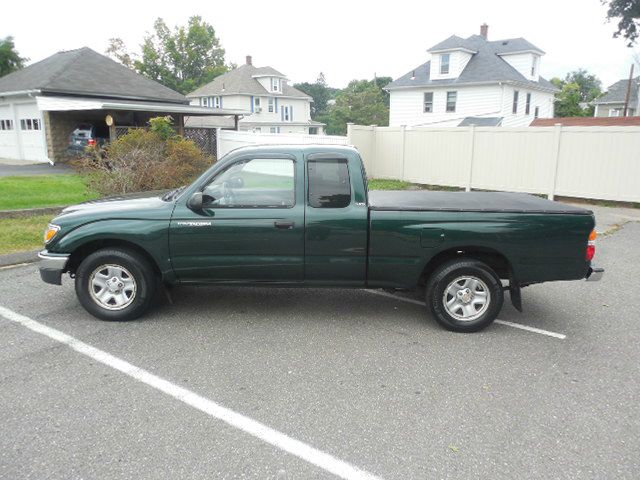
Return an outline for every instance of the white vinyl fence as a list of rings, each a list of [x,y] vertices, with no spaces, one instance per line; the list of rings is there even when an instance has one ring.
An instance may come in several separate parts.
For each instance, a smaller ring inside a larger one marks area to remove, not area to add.
[[[496,127],[463,127],[443,128],[421,127],[380,127],[348,125],[348,144],[356,146],[364,159],[369,177],[399,179],[417,183],[477,189],[523,192],[562,196],[622,201],[640,202],[640,127],[534,127],[518,128]]]
[[[220,158],[230,151],[242,146],[264,144],[331,144],[344,145],[348,144],[347,137],[341,136],[317,135],[293,134],[280,134],[260,133],[246,132],[227,130],[218,130],[217,145],[217,158]]]

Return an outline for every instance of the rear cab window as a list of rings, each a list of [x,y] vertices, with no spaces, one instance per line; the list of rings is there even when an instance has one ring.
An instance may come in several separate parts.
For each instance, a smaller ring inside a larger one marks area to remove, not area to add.
[[[347,159],[335,158],[337,159],[310,159],[307,163],[308,185],[308,203],[311,208],[344,208],[350,205],[351,201],[351,185]]]

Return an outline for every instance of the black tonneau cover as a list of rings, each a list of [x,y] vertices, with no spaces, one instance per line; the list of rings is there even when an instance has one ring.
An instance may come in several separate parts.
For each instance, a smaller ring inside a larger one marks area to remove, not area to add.
[[[369,205],[371,210],[386,211],[392,210],[401,211],[447,211],[470,212],[499,212],[522,213],[564,214],[592,215],[590,210],[552,201],[529,194],[500,192],[460,192],[438,191],[413,191],[369,191]]]

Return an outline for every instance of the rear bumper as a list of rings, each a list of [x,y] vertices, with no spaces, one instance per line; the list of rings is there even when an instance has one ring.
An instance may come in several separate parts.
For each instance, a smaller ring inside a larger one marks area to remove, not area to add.
[[[61,278],[62,274],[65,270],[69,257],[67,254],[52,254],[44,250],[38,254],[39,259],[39,270],[41,278],[44,282],[57,285],[61,285]]]
[[[590,266],[587,273],[586,277],[585,277],[587,281],[600,281],[604,273],[604,268],[595,266]]]

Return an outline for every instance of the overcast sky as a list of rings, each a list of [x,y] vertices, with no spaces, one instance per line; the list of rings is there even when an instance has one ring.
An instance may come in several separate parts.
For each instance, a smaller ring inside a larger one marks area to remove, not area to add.
[[[314,81],[320,71],[324,72],[330,86],[343,87],[353,78],[372,78],[374,74],[396,78],[427,61],[426,49],[453,34],[465,37],[478,33],[480,24],[489,23],[489,39],[523,37],[546,52],[541,65],[541,74],[546,77],[561,76],[574,69],[585,68],[597,75],[605,86],[627,76],[634,50],[627,48],[623,39],[612,39],[613,24],[605,22],[606,8],[597,0],[546,0],[528,1],[510,0],[386,1],[382,2],[341,0],[293,1],[286,0],[236,1],[120,1],[31,1],[4,2],[0,16],[0,37],[12,35],[20,53],[32,62],[40,60],[58,51],[88,46],[103,54],[111,37],[120,37],[135,52],[157,17],[161,17],[171,26],[185,23],[191,15],[200,15],[213,26],[225,49],[227,62],[243,63],[246,54],[251,54],[255,66],[272,66],[287,75],[293,82]]]

